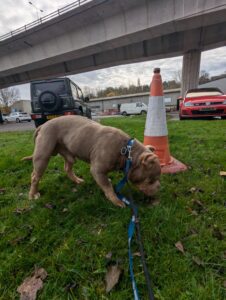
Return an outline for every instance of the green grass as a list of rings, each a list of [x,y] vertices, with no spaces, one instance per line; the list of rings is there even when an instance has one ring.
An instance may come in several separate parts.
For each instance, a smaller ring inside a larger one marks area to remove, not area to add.
[[[40,185],[41,198],[35,201],[28,201],[27,197],[32,167],[30,162],[21,162],[20,158],[30,154],[33,149],[32,132],[0,133],[0,187],[6,190],[0,196],[0,300],[19,299],[16,289],[26,277],[30,275],[36,266],[45,268],[48,274],[38,299],[52,300],[65,299],[104,299],[125,300],[133,298],[128,270],[127,245],[127,228],[130,217],[130,210],[114,207],[104,196],[91,177],[88,164],[77,162],[74,168],[77,174],[85,179],[85,183],[77,187],[77,192],[73,191],[74,185],[63,172],[63,160],[59,157],[53,157]],[[134,195],[140,207],[139,212],[143,240],[156,299],[203,300],[223,300],[223,257],[225,257],[225,242],[221,238],[221,234],[224,230],[225,219],[226,181],[219,175],[219,171],[226,169],[226,121],[169,121],[168,126],[171,154],[189,166],[189,171],[172,175],[163,175],[161,181],[161,190],[156,197],[161,200],[158,206],[149,207],[141,201],[143,196],[135,190]],[[102,123],[120,128],[142,141],[145,121],[143,117],[105,119]],[[112,260],[118,261],[125,271],[119,284],[109,294],[105,293],[104,280],[107,262],[105,255],[112,251]],[[139,257],[134,257],[135,274],[141,299],[147,299],[146,288]],[[180,240],[184,246],[185,255],[178,251],[174,245]],[[117,182],[121,175],[114,172],[111,176],[113,183]],[[72,290],[66,291],[65,287],[74,282],[78,285]],[[193,257],[198,257],[202,262],[201,266],[194,262]],[[28,209],[19,214],[14,213],[17,208]],[[46,203],[55,204],[53,209],[45,208]],[[138,251],[137,245],[133,242],[134,252]],[[194,200],[200,200],[204,207],[197,204]],[[196,192],[190,193],[191,187],[196,187]]]

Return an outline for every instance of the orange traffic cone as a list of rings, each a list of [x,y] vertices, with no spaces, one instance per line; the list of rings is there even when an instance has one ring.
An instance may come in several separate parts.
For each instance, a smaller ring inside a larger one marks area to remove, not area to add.
[[[154,73],[151,84],[149,102],[147,115],[144,136],[144,145],[151,145],[155,147],[155,152],[159,158],[162,169],[162,173],[174,173],[181,172],[187,170],[187,167],[182,163],[174,158],[170,154],[168,140],[168,133],[166,120],[166,116],[165,105],[163,97],[163,90],[162,81],[160,73],[160,68],[155,68]]]

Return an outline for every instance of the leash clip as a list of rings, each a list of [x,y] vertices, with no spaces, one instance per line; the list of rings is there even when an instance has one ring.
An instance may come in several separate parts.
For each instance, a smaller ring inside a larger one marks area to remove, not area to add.
[[[128,155],[128,159],[132,161],[132,157],[131,154],[132,150],[132,146],[131,145],[127,145]]]

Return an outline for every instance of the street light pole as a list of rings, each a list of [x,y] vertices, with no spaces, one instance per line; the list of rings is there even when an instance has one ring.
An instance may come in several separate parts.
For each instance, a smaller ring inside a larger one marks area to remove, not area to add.
[[[40,13],[45,12],[41,9],[40,9],[34,5],[30,0],[28,3],[33,6],[36,10],[37,15],[37,19],[39,19],[39,12],[42,12]]]

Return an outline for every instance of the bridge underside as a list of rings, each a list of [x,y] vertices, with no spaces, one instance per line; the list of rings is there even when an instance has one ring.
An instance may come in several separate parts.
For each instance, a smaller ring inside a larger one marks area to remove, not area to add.
[[[4,41],[0,42],[0,88],[29,82],[33,80],[80,73],[118,65],[183,55],[192,51],[203,51],[226,45],[226,22],[225,17],[226,11],[224,0],[219,0],[218,7],[211,1],[204,1],[201,6],[200,1],[191,1],[165,0],[161,1],[131,0],[118,1],[112,0],[94,0],[76,9]]]
[[[191,50],[198,50],[202,51],[226,45],[224,28],[226,28],[226,22],[202,28],[181,32],[174,33],[151,39],[147,39],[140,42],[130,44],[126,46],[110,49],[97,53],[73,59],[69,58],[75,54],[73,53],[68,53],[63,56],[58,58],[61,61],[51,64],[44,61],[39,63],[25,66],[23,71],[17,72],[15,69],[12,76],[6,72],[0,73],[0,87],[3,88],[12,85],[26,83],[36,79],[75,74],[89,71],[118,65],[144,61],[170,57],[181,55]],[[40,68],[41,64],[47,65]],[[89,52],[94,52],[91,48]]]

